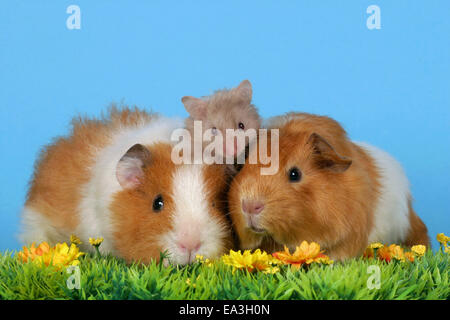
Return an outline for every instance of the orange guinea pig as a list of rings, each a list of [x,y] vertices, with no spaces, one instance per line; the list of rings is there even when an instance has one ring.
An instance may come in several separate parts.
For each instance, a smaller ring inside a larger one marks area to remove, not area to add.
[[[269,129],[279,128],[279,169],[274,175],[260,175],[261,169],[265,165],[246,163],[232,182],[229,193],[229,207],[233,224],[242,249],[262,248],[268,251],[279,250],[285,245],[293,249],[304,240],[317,242],[334,259],[341,260],[362,254],[367,245],[374,242],[393,243],[408,245],[422,244],[429,245],[427,228],[412,208],[408,181],[399,163],[385,152],[368,144],[356,143],[349,140],[345,131],[337,122],[327,117],[300,113],[293,113],[274,118],[268,125]],[[257,149],[251,149],[250,157]],[[267,146],[270,151],[270,138]]]
[[[158,260],[161,252],[167,251],[171,263],[184,264],[192,262],[197,254],[210,258],[218,257],[231,246],[231,231],[225,215],[227,180],[224,165],[176,165],[171,159],[172,146],[170,138],[173,130],[183,126],[183,122],[165,118],[140,111],[125,109],[121,111],[113,109],[104,120],[82,119],[75,121],[73,131],[70,136],[61,138],[43,150],[40,160],[37,164],[23,213],[23,228],[22,239],[26,243],[46,241],[52,244],[69,240],[72,233],[79,236],[84,244],[83,250],[92,250],[88,241],[89,237],[104,237],[100,249],[130,261],[148,262],[152,259]]]

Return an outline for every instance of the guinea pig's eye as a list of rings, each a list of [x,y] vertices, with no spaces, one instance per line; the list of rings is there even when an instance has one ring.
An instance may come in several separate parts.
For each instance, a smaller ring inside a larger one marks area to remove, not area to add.
[[[239,129],[240,129],[244,130],[245,128],[244,124],[241,122],[240,121],[238,125]]]
[[[298,168],[294,167],[290,169],[288,173],[289,181],[292,182],[299,182],[301,180],[301,176],[302,176],[301,172]]]
[[[212,127],[211,130],[211,131],[213,135],[217,135],[217,128],[216,127]]]
[[[162,196],[160,195],[159,195],[154,199],[153,203],[153,207],[152,208],[154,212],[159,212],[163,209],[164,205],[164,201]]]

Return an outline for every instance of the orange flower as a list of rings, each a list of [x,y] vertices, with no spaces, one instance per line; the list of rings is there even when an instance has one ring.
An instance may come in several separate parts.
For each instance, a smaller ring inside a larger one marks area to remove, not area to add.
[[[393,244],[389,246],[389,248],[393,258],[400,261],[404,261],[405,260],[404,253],[403,249],[398,245],[394,244]]]
[[[379,249],[378,249],[377,253],[377,257],[378,259],[383,261],[390,262],[392,258],[392,256],[389,247],[386,246]]]
[[[415,258],[414,253],[410,252],[405,252],[404,255],[405,258],[411,262],[414,262]]]
[[[314,242],[309,243],[305,241],[303,241],[300,246],[297,246],[295,252],[291,254],[288,248],[285,246],[283,251],[273,253],[273,256],[284,264],[288,264],[298,269],[304,264],[318,263],[329,264],[334,262],[320,250],[320,245]]]
[[[25,246],[23,247],[23,251],[18,253],[18,256],[22,262],[34,261],[37,257],[42,256],[50,251],[50,247],[48,243],[47,242],[43,242],[37,247],[35,247],[35,243],[31,243],[33,244],[29,248]]]
[[[377,259],[384,261],[389,263],[394,260],[403,262],[407,261],[414,262],[415,256],[413,252],[405,252],[400,246],[395,244],[390,244],[392,245],[380,247],[377,251],[376,254]],[[369,258],[374,257],[374,252],[372,248],[368,247],[364,253],[364,257]]]

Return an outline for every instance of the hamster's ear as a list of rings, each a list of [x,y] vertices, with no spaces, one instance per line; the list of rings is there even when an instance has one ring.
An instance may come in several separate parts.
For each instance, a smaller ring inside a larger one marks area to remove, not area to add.
[[[131,147],[119,161],[116,168],[116,176],[119,183],[124,189],[129,189],[137,187],[141,183],[141,179],[143,176],[143,169],[148,163],[150,159],[150,152],[147,148],[140,144],[136,144]]]
[[[350,166],[352,164],[352,160],[348,158],[340,156],[328,142],[322,137],[316,133],[312,133],[309,138],[307,143],[311,145],[313,149],[313,160],[318,167],[322,169],[327,169],[336,172],[343,172],[347,170]]]
[[[245,103],[250,104],[250,103],[252,99],[252,87],[251,83],[247,80],[243,80],[239,85],[239,86],[234,89],[235,92]]]
[[[206,118],[206,112],[207,104],[204,100],[190,96],[183,96],[181,100],[185,107],[185,108],[190,115],[195,120],[202,120]]]

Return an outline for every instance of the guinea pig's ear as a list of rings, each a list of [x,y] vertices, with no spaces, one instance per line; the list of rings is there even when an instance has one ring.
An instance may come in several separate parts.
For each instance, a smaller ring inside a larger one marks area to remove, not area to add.
[[[116,168],[116,176],[119,183],[124,189],[129,189],[137,187],[140,183],[141,179],[143,176],[143,169],[150,160],[150,152],[147,148],[140,144],[136,144],[131,147],[119,161]]]
[[[204,100],[190,96],[183,96],[181,100],[190,116],[196,120],[203,120],[205,119],[207,114],[206,113],[207,104]]]
[[[247,80],[243,80],[239,85],[239,86],[234,89],[235,92],[245,103],[250,104],[250,103],[252,99],[252,87],[251,83]]]
[[[328,142],[322,137],[316,133],[312,133],[308,140],[308,144],[312,145],[313,151],[313,160],[318,167],[322,169],[327,169],[336,172],[343,172],[347,170],[350,166],[352,164],[352,160],[345,157],[340,156]]]

